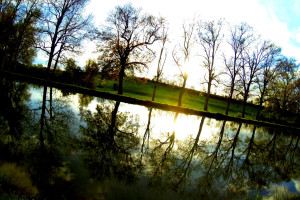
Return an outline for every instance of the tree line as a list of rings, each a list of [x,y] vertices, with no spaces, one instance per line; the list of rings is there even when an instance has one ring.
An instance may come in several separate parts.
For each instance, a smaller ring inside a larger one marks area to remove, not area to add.
[[[167,52],[171,45],[168,23],[165,18],[142,13],[142,9],[134,7],[130,4],[115,7],[108,15],[105,26],[98,28],[94,27],[91,15],[83,16],[83,11],[89,0],[5,0],[0,2],[0,62],[1,70],[13,70],[18,62],[30,66],[40,50],[46,53],[48,61],[46,67],[47,78],[51,79],[60,64],[66,66],[66,70],[72,72],[74,76],[81,70],[70,55],[74,56],[81,53],[82,42],[87,39],[96,40],[99,56],[97,60],[88,59],[84,70],[88,75],[82,77],[87,81],[92,80],[100,74],[104,78],[118,78],[118,94],[123,94],[123,79],[127,74],[141,71],[157,58],[157,72],[154,78],[156,84],[153,93],[152,100],[155,100],[156,87],[162,76],[167,57],[171,54],[173,63],[177,66],[181,81],[181,91],[178,98],[178,106],[181,106],[181,101],[188,77],[185,66],[191,58],[193,50],[198,53],[201,64],[193,67],[201,67],[203,73],[199,74],[199,78],[205,78],[203,83],[206,87],[206,101],[203,109],[207,112],[212,88],[216,85],[223,85],[225,89],[227,98],[226,115],[230,113],[230,106],[233,99],[240,99],[243,103],[242,117],[245,117],[246,105],[250,98],[254,96],[259,108],[256,119],[262,119],[262,110],[266,108],[270,110],[273,118],[280,119],[284,111],[290,111],[299,114],[300,109],[299,96],[300,81],[298,73],[298,65],[296,59],[288,58],[281,54],[281,48],[277,46],[271,41],[263,39],[256,34],[251,26],[245,23],[227,26],[223,19],[206,21],[195,19],[188,23],[184,23],[180,31],[182,36],[178,40],[171,53]],[[226,47],[226,51],[222,52],[220,46]]]

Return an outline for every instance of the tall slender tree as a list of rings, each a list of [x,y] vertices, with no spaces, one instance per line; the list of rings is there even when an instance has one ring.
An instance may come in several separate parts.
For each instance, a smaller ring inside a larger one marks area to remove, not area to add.
[[[162,74],[164,66],[165,66],[166,59],[167,57],[167,53],[166,44],[168,40],[168,30],[165,26],[162,30],[162,35],[161,46],[158,60],[156,76],[155,77],[155,83],[152,96],[152,101],[156,100],[155,99],[157,86],[160,78]]]
[[[188,74],[185,69],[188,66],[184,66],[189,62],[189,60],[193,43],[194,28],[195,26],[194,22],[193,22],[189,24],[183,24],[183,45],[179,45],[179,46],[178,50],[176,45],[172,53],[173,59],[180,71],[180,74],[183,79],[183,83],[179,94],[178,102],[178,106],[181,106],[182,104],[182,98],[185,88],[188,76]],[[181,56],[177,54],[183,54],[183,63],[181,60]]]
[[[200,22],[198,28],[198,40],[201,47],[204,53],[203,57],[204,59],[203,63],[203,67],[207,70],[207,77],[205,77],[205,80],[207,84],[206,98],[204,108],[206,112],[208,108],[209,97],[210,99],[211,88],[213,84],[213,82],[217,80],[218,75],[216,72],[216,66],[215,64],[216,60],[216,56],[220,45],[223,38],[223,36],[221,32],[223,23],[223,20],[219,19],[221,20],[216,21],[212,21]]]

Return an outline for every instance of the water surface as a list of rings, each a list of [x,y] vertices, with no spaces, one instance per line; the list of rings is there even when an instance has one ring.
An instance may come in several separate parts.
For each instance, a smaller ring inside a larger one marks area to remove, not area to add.
[[[299,165],[299,133],[287,129],[283,130],[228,121],[221,121],[206,117],[171,112],[157,109],[78,94],[74,94],[56,89],[16,82],[3,85],[1,91],[2,104],[0,113],[1,123],[1,161],[0,174],[3,174],[1,181],[14,179],[23,181],[6,181],[0,195],[12,194],[44,199],[254,199],[260,195],[265,199],[280,195],[284,196],[299,195],[300,188]]]

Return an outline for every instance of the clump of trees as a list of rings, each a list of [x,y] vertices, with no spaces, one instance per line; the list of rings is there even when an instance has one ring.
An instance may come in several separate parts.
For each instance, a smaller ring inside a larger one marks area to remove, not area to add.
[[[267,104],[268,108],[274,111],[275,117],[280,120],[284,112],[288,111],[296,113],[299,115],[299,98],[300,100],[299,91],[299,86],[300,81],[299,76],[297,73],[299,66],[296,62],[296,60],[291,58],[280,57],[276,63],[274,67],[275,67],[274,72],[274,78],[270,80],[270,83],[268,87]]]

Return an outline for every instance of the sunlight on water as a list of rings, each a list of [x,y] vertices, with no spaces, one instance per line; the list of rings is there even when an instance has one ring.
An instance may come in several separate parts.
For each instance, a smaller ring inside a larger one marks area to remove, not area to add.
[[[197,116],[181,114],[179,114],[176,121],[174,123],[175,113],[169,112],[164,112],[166,113],[162,113],[160,116],[156,116],[153,120],[153,124],[155,124],[154,131],[152,132],[157,133],[158,133],[157,138],[161,135],[159,132],[167,132],[171,133],[175,130],[176,139],[183,141],[189,137],[190,136],[194,137],[195,139],[199,131],[200,125],[201,117]],[[205,123],[202,129],[201,134],[200,140],[211,140],[215,134],[219,129],[219,127],[216,127],[216,122],[215,120],[211,120],[209,126]],[[156,130],[160,130],[161,131],[156,131]]]

